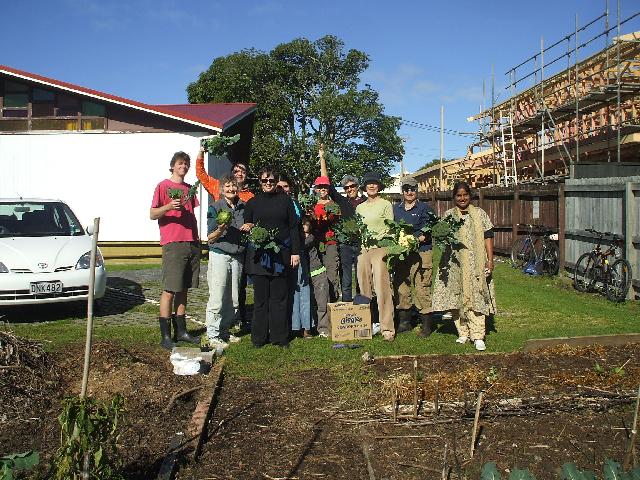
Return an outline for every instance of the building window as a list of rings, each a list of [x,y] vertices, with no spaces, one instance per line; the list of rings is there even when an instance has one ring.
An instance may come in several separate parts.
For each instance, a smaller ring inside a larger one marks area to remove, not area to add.
[[[6,79],[0,81],[0,132],[22,132],[38,130],[60,131],[97,130],[105,130],[107,125],[105,105],[94,101],[82,100],[78,97]]]

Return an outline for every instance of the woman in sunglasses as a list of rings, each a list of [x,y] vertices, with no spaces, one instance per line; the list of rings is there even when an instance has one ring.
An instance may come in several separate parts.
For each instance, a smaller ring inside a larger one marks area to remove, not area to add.
[[[298,229],[298,221],[293,203],[288,195],[276,189],[277,177],[275,170],[271,168],[263,168],[258,175],[262,191],[247,202],[244,215],[244,224],[240,229],[247,233],[256,225],[275,231],[277,243],[280,249],[277,254],[270,250],[263,250],[249,243],[247,250],[245,267],[248,275],[252,276],[254,288],[254,313],[251,330],[251,338],[254,346],[259,347],[269,343],[287,348],[289,334],[287,313],[288,287],[287,279],[291,268],[297,268],[300,260],[300,237]]]

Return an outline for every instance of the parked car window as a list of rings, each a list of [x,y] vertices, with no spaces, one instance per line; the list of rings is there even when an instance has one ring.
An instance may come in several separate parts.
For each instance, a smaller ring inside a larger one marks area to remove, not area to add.
[[[0,237],[62,236],[68,236],[85,235],[80,223],[68,206],[61,202],[1,202],[0,207]]]

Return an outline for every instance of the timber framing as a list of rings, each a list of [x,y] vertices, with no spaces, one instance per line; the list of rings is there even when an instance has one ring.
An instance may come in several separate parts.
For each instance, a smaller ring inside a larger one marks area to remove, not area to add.
[[[575,64],[548,78],[544,78],[544,48],[533,57],[508,71],[512,95],[501,103],[495,104],[469,119],[480,123],[477,139],[469,145],[467,155],[443,164],[441,182],[439,164],[414,173],[422,191],[447,190],[456,180],[465,180],[477,187],[526,183],[548,183],[573,177],[575,165],[584,162],[635,162],[640,156],[640,31],[625,35],[619,35],[602,50],[578,62],[579,49],[590,41],[580,44],[576,41],[575,52],[570,52],[555,59],[550,64],[564,57],[573,57]],[[515,94],[520,82],[528,78],[534,81],[533,86]],[[535,62],[533,71],[522,73],[528,62]],[[624,20],[621,24],[640,16],[639,12]],[[595,38],[607,35],[614,28],[609,28]],[[563,38],[569,41],[573,34]]]

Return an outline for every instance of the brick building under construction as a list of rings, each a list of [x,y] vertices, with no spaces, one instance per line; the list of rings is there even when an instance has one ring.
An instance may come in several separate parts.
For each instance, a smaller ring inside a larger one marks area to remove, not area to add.
[[[623,20],[618,18],[613,27],[609,27],[609,13],[607,8],[602,15],[579,28],[555,43],[545,48],[542,44],[539,52],[508,71],[510,99],[495,104],[469,119],[479,123],[478,134],[464,157],[420,170],[414,174],[422,191],[448,190],[456,180],[463,179],[475,186],[507,186],[528,183],[547,183],[573,178],[588,165],[616,164],[629,167],[640,162],[640,31],[621,35],[621,28],[640,16],[640,11]],[[604,41],[605,48],[579,61],[597,41]],[[605,28],[582,41],[588,31],[603,22]],[[556,70],[561,63],[568,65],[565,69],[545,79],[545,71]],[[522,89],[524,83],[534,83],[530,88]]]

